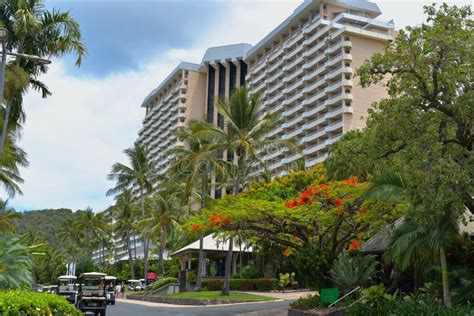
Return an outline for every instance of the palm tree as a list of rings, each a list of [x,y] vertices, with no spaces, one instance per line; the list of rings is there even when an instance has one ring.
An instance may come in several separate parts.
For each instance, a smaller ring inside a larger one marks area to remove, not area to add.
[[[70,253],[70,257],[73,262],[76,262],[77,258],[77,251],[82,240],[84,236],[83,231],[77,226],[76,221],[72,220],[67,220],[63,225],[58,233],[58,239],[62,242],[66,243],[65,247],[68,251]]]
[[[186,208],[186,203],[185,205],[179,191],[177,191],[175,186],[161,186],[156,193],[152,196],[153,211],[150,217],[142,221],[142,224],[147,227],[151,235],[159,235],[160,247],[159,251],[160,271],[161,275],[165,273],[164,262],[164,253],[167,243],[167,236],[171,233],[170,228],[173,231],[178,231],[180,227],[179,219],[185,214]]]
[[[28,162],[26,152],[25,152],[15,144],[15,138],[13,134],[9,133],[7,137],[6,143],[2,154],[0,154],[0,182],[3,186],[5,190],[10,197],[14,197],[16,193],[22,194],[19,184],[23,183],[23,180],[20,176],[19,171],[19,167],[28,167]],[[0,113],[2,112],[0,109]]]
[[[0,16],[1,26],[8,30],[8,40],[2,45],[4,50],[13,51],[20,53],[35,55],[42,57],[60,57],[70,53],[76,53],[76,66],[80,65],[83,57],[86,53],[86,49],[81,40],[81,33],[78,24],[68,12],[62,12],[55,9],[51,11],[46,10],[42,0],[4,0],[0,6]],[[47,67],[25,59],[18,58],[9,66],[9,70],[19,75],[26,75],[27,79],[6,98],[7,103],[2,130],[0,137],[0,154],[2,156],[9,129],[10,118],[16,125],[19,120],[24,120],[24,113],[22,107],[22,95],[29,86],[36,90],[41,91],[43,98],[51,94],[45,84],[38,80],[38,76],[47,72]],[[8,90],[8,80],[6,88]]]
[[[135,273],[133,261],[131,242],[132,236],[135,236],[135,224],[138,211],[137,207],[133,200],[133,195],[130,189],[126,189],[118,196],[116,204],[112,207],[112,213],[115,220],[113,230],[117,235],[121,236],[124,241],[126,247],[128,252],[130,269],[131,269],[131,278],[135,280]]]
[[[0,198],[0,235],[7,233],[11,233],[15,231],[15,228],[12,222],[12,219],[21,217],[21,215],[13,210],[12,210],[7,207],[8,201],[9,200],[1,200]]]
[[[31,286],[33,279],[32,271],[33,265],[32,257],[37,246],[27,246],[24,240],[18,237],[5,235],[0,238],[0,289],[9,289],[22,288],[26,286]]]
[[[285,148],[292,150],[298,149],[297,143],[293,140],[273,139],[266,138],[266,134],[275,128],[278,123],[278,114],[260,116],[258,110],[261,103],[260,93],[253,94],[249,94],[245,87],[237,89],[228,101],[221,100],[217,101],[216,106],[219,112],[224,118],[226,123],[224,129],[207,122],[197,122],[191,126],[193,136],[197,138],[209,140],[212,145],[210,149],[220,154],[225,151],[233,153],[235,158],[236,172],[234,188],[234,195],[236,195],[241,191],[244,178],[248,175],[247,160],[250,159],[261,161],[259,157],[259,152],[264,151],[272,147]],[[225,280],[222,295],[228,295],[230,286],[230,272],[232,259],[233,245],[233,237],[229,237],[229,248],[226,260],[225,269]]]
[[[90,207],[87,207],[85,211],[80,211],[74,225],[83,232],[84,240],[84,244],[90,254],[91,250],[92,252],[93,246],[92,241],[101,233],[105,226],[105,221],[103,217],[96,215]]]
[[[153,189],[153,185],[157,180],[155,163],[149,158],[148,149],[143,145],[137,142],[136,142],[133,147],[125,150],[124,152],[128,158],[130,165],[130,167],[120,163],[115,163],[112,167],[111,173],[108,176],[108,180],[116,180],[116,186],[108,191],[106,195],[111,195],[123,192],[125,190],[138,186],[142,219],[143,220],[147,217],[145,213],[145,195],[150,193]],[[144,230],[142,234],[144,253],[144,277],[147,281],[148,263],[148,248],[149,240]]]
[[[187,127],[177,132],[177,137],[182,141],[187,143],[187,147],[178,147],[173,150],[177,158],[171,169],[171,173],[169,179],[173,179],[174,183],[184,183],[182,190],[184,198],[188,203],[190,210],[195,200],[193,196],[197,196],[200,201],[200,209],[205,209],[208,192],[208,183],[212,173],[223,178],[226,174],[226,170],[231,164],[220,158],[212,148],[213,145],[209,144],[204,140],[192,137],[192,127]],[[198,291],[202,288],[202,272],[204,257],[203,245],[204,233],[201,231],[199,241],[198,270],[196,282],[196,287]],[[191,121],[190,126],[196,123]]]
[[[445,210],[440,216],[433,215],[434,219],[429,225],[419,223],[409,216],[405,216],[404,223],[396,231],[392,239],[390,247],[387,253],[387,257],[393,260],[399,265],[401,269],[406,269],[410,264],[414,264],[415,271],[417,266],[423,258],[429,257],[428,251],[438,256],[440,261],[443,291],[443,299],[446,307],[451,307],[452,303],[449,286],[449,277],[445,250],[449,243],[453,238],[459,234],[459,218],[454,213],[449,210]],[[407,181],[402,177],[393,173],[388,172],[375,179],[371,187],[365,194],[365,198],[373,198],[393,202],[404,202],[410,204],[410,211],[414,208],[407,193]]]

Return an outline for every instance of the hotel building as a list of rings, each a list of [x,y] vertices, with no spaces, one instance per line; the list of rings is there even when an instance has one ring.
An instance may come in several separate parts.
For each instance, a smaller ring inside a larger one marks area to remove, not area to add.
[[[385,43],[394,37],[394,23],[380,21],[376,19],[381,13],[377,5],[370,2],[358,0],[347,0],[325,1],[306,1],[297,8],[294,13],[251,49],[247,54],[245,59],[249,69],[247,82],[250,92],[263,91],[261,114],[280,112],[280,126],[268,134],[269,138],[284,139],[296,138],[303,148],[303,152],[294,154],[276,149],[268,153],[263,157],[266,167],[272,170],[273,175],[285,174],[296,160],[304,159],[306,168],[322,162],[327,158],[330,146],[346,132],[365,126],[367,111],[371,104],[388,95],[382,86],[378,86],[362,89],[354,77],[355,70],[374,53],[382,50]],[[262,170],[255,170],[255,174]]]
[[[214,107],[216,100],[229,98],[236,87],[246,85],[251,93],[262,91],[262,104],[260,115],[280,113],[278,128],[269,133],[266,137],[278,139],[296,139],[303,148],[303,152],[294,154],[278,149],[262,153],[266,168],[271,170],[273,176],[286,174],[297,161],[303,160],[307,168],[322,162],[327,158],[331,145],[348,131],[364,127],[368,109],[371,104],[387,96],[386,89],[380,85],[362,89],[354,75],[357,68],[374,53],[382,50],[386,42],[392,39],[396,34],[393,23],[377,20],[381,12],[376,4],[365,0],[306,0],[285,20],[253,47],[247,43],[208,48],[199,64],[181,62],[163,82],[146,97],[142,104],[146,112],[142,128],[139,132],[138,141],[148,147],[152,159],[156,162],[159,174],[165,174],[174,158],[171,149],[185,145],[177,140],[174,131],[185,126],[190,119],[206,119],[221,127],[225,124],[223,118]],[[211,190],[211,197],[219,198],[227,193],[213,184]],[[256,166],[251,175],[256,176],[264,170]],[[224,158],[230,161],[234,159],[231,153],[224,153]]]

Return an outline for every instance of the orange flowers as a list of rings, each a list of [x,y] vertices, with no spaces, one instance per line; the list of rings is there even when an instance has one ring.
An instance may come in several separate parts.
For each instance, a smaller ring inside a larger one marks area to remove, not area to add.
[[[220,227],[229,225],[231,223],[231,219],[229,217],[225,217],[217,214],[214,214],[210,215],[210,225],[211,227],[215,226]]]
[[[195,232],[196,232],[200,229],[201,225],[197,223],[192,226],[192,231]]]
[[[344,183],[348,185],[354,186],[358,185],[359,181],[358,183],[358,178],[354,176],[349,179],[345,180],[344,179]]]
[[[353,251],[359,248],[359,247],[361,243],[361,241],[359,240],[354,240],[349,246],[349,251]]]
[[[339,206],[343,205],[342,204],[342,200],[339,198],[335,198],[335,200],[334,200],[336,205]]]
[[[289,257],[291,255],[292,251],[290,247],[288,247],[284,250],[283,254],[285,257]]]

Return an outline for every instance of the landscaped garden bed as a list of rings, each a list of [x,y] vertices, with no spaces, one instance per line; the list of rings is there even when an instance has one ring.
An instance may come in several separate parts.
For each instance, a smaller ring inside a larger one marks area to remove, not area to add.
[[[140,294],[130,295],[129,298],[132,299],[168,304],[189,305],[212,305],[236,303],[269,301],[277,300],[273,297],[237,292],[231,292],[229,296],[222,296],[219,291],[197,291],[195,292],[185,292],[169,295],[146,295]]]

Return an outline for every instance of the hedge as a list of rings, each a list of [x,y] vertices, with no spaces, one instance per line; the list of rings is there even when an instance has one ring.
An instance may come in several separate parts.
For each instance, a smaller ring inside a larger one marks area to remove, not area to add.
[[[237,291],[270,291],[278,289],[278,279],[230,279],[230,290]],[[202,280],[202,289],[209,291],[218,291],[222,289],[225,280],[217,279],[210,280]]]
[[[151,285],[153,286],[148,286],[146,289],[147,291],[154,290],[158,289],[168,284],[173,283],[177,283],[178,281],[178,279],[176,278],[166,278],[162,280],[161,280],[155,284]]]
[[[58,315],[63,316],[82,316],[82,313],[71,304],[63,297],[53,294],[14,290],[10,291],[0,291],[0,315],[5,316],[17,316],[21,315],[42,316]]]

